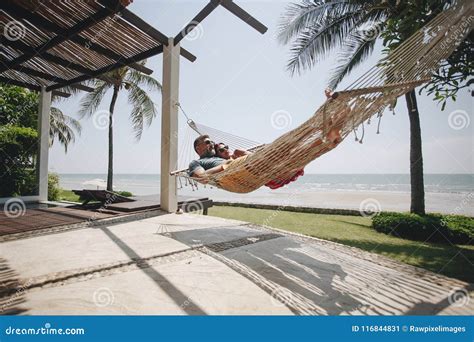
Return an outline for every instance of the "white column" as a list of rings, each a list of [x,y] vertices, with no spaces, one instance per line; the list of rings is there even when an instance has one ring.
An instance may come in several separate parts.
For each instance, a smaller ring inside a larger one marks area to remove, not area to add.
[[[169,38],[169,42],[168,46],[164,46],[163,57],[162,103],[161,153],[161,179],[160,202],[162,210],[170,212],[176,212],[177,208],[177,190],[176,177],[170,175],[170,172],[177,169],[178,149],[178,109],[177,105],[179,97],[179,74],[180,48],[179,44],[174,47],[173,38]]]
[[[39,201],[46,201],[48,196],[48,169],[49,147],[50,110],[51,108],[51,92],[46,91],[45,87],[42,87],[40,94],[38,117],[38,132],[39,144],[40,144],[38,152],[38,172],[39,194]]]

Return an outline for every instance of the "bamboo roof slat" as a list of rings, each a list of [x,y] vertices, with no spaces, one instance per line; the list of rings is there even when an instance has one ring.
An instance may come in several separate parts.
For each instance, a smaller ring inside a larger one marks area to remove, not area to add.
[[[163,51],[163,35],[157,38],[156,30],[151,34],[147,33],[149,26],[145,26],[143,21],[132,23],[120,14],[125,8],[120,0],[93,0],[71,1],[52,0],[48,1],[34,0],[1,0],[0,5],[0,31],[8,33],[1,36],[0,61],[0,78],[2,82],[23,84],[34,91],[44,86],[51,91],[78,82],[77,87],[87,91],[87,88],[79,83],[92,78],[100,78],[102,73],[127,65],[149,74],[153,71],[137,63],[141,60]],[[132,13],[127,10],[127,17]]]

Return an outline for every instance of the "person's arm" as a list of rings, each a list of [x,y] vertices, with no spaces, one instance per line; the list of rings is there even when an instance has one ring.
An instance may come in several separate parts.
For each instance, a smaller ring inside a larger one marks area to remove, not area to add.
[[[210,169],[206,170],[201,166],[200,165],[196,166],[192,164],[191,164],[189,169],[194,171],[190,172],[191,177],[199,178],[202,179],[206,177],[206,175],[209,175],[217,173],[223,171],[225,168],[224,164],[225,165],[231,162],[231,160],[227,160],[227,161],[220,165],[214,167]]]
[[[226,165],[233,161],[232,160],[228,160],[226,161],[220,165],[214,167],[205,171],[204,170],[204,174],[208,175],[217,173],[222,171],[226,168],[225,164]]]
[[[197,168],[190,174],[192,178],[193,177],[200,178],[204,176],[205,175],[205,171],[202,167],[198,167],[200,168]]]
[[[188,172],[189,176],[199,178],[203,176],[205,172],[204,168],[201,165],[199,161],[195,160],[193,160],[189,165],[188,169],[189,171]]]
[[[235,149],[233,154],[232,154],[231,158],[234,159],[241,157],[245,155],[247,155],[251,154],[251,152],[241,149]]]

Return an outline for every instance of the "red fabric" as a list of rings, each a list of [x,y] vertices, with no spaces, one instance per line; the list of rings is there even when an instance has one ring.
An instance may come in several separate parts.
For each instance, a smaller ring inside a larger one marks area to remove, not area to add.
[[[301,170],[296,171],[296,173],[291,176],[291,177],[283,179],[274,179],[264,185],[266,186],[273,190],[282,187],[291,182],[295,181],[300,176],[304,175],[304,169],[299,169]]]

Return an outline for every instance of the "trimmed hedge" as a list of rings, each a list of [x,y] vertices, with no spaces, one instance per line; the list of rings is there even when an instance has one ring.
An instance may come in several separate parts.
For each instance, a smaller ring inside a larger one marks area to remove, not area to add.
[[[131,192],[127,191],[117,191],[115,192],[122,196],[127,197],[131,197],[134,195]]]
[[[409,213],[400,213],[382,212],[372,218],[372,227],[379,232],[407,239],[432,242],[449,244],[450,242],[454,244],[474,244],[474,218],[456,215],[427,214],[423,216]]]

